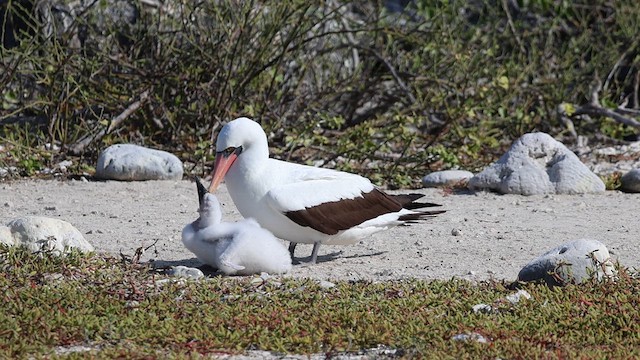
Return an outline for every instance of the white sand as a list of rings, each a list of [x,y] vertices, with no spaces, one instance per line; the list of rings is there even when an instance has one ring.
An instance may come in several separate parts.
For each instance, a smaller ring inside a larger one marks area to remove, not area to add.
[[[640,194],[613,192],[597,195],[516,196],[487,193],[446,195],[442,190],[427,189],[416,191],[426,194],[425,200],[443,204],[447,212],[421,224],[394,228],[350,246],[321,246],[318,265],[295,265],[289,276],[336,280],[381,280],[414,277],[424,279],[446,279],[457,277],[473,280],[482,280],[490,278],[514,280],[522,266],[548,249],[570,240],[588,238],[602,241],[623,266],[637,268],[640,257]],[[190,181],[104,182],[20,180],[0,183],[0,223],[25,215],[35,215],[59,218],[72,223],[99,252],[133,255],[136,248],[157,243],[144,254],[143,260],[154,260],[160,266],[176,265],[199,266],[199,262],[182,245],[180,236],[183,226],[197,217],[197,194],[195,185]],[[223,220],[232,221],[241,218],[223,185],[217,195],[223,205]],[[296,258],[304,261],[311,253],[311,245],[298,245]],[[459,235],[452,235],[454,228]]]

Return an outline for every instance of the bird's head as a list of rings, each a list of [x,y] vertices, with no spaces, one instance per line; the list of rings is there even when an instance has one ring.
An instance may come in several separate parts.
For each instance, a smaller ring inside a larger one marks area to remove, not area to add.
[[[268,157],[268,148],[266,134],[260,125],[256,122],[246,117],[242,117],[234,120],[225,125],[220,132],[217,138],[216,145],[216,157],[209,192],[215,192],[229,170],[237,159],[243,154],[257,152]]]

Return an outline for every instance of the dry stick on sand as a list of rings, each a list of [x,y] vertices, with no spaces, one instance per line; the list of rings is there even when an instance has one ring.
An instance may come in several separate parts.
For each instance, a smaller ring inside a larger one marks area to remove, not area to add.
[[[90,144],[96,140],[101,138],[110,133],[118,127],[133,113],[143,105],[148,98],[149,90],[147,90],[140,94],[139,99],[130,104],[125,110],[111,120],[108,127],[101,130],[94,134],[88,134],[70,147],[71,152],[75,154],[79,154]]]

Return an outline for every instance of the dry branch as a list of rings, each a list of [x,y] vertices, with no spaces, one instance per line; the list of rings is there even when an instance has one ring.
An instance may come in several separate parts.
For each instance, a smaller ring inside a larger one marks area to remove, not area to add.
[[[605,108],[601,106],[594,106],[592,103],[576,108],[576,109],[572,116],[586,115],[595,116],[601,116],[608,117],[620,123],[637,128],[640,128],[640,122],[639,122],[633,118],[625,116],[619,113],[618,114],[619,109],[611,109]]]
[[[79,140],[74,144],[70,146],[70,151],[75,154],[79,154],[83,152],[86,147],[110,133],[121,125],[127,118],[144,104],[148,98],[149,90],[147,90],[140,94],[139,99],[130,104],[125,110],[111,120],[108,127],[101,130],[93,134],[88,134]]]
[[[640,122],[632,117],[625,116],[625,114],[630,115],[640,115],[640,111],[626,108],[622,105],[615,109],[604,108],[599,101],[599,93],[602,88],[602,82],[598,79],[597,74],[591,87],[590,102],[586,104],[578,107],[568,116],[572,117],[584,115],[592,116],[607,117],[622,124],[640,129]],[[564,106],[559,109],[561,119],[565,122],[568,120]],[[575,131],[571,133],[576,137]]]

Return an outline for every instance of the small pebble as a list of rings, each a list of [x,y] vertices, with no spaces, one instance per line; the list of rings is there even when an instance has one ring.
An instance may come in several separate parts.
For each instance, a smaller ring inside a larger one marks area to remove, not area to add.
[[[320,280],[319,282],[319,286],[324,289],[327,289],[335,287],[335,284],[331,282],[323,280]]]
[[[519,303],[518,302],[522,299],[531,299],[531,295],[525,290],[520,289],[516,293],[505,296],[506,300],[513,304]]]
[[[11,207],[14,205],[10,202],[5,202],[4,205],[4,207]]]
[[[46,205],[45,210],[48,210],[53,211],[57,209],[57,207],[55,206],[47,206]]]
[[[130,300],[125,303],[125,308],[127,308],[131,309],[139,307],[140,304],[139,301],[134,300]]]
[[[485,337],[478,333],[472,332],[474,333],[466,334],[458,334],[453,336],[451,340],[458,341],[474,341],[480,343],[488,343],[487,339]]]
[[[452,228],[451,234],[454,236],[460,236],[462,233],[460,229],[454,228],[453,230]]]
[[[199,279],[204,277],[203,273],[200,269],[183,266],[173,266],[167,273],[171,276],[183,278]]]
[[[476,313],[488,313],[492,312],[493,308],[489,305],[487,304],[481,303],[473,306],[472,308],[475,314]]]

